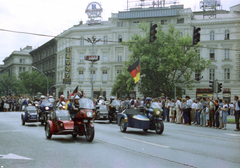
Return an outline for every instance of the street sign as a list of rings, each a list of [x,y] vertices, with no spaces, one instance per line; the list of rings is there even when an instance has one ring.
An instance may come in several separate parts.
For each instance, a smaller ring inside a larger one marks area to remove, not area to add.
[[[100,56],[94,55],[92,56],[85,56],[84,59],[88,61],[98,61],[100,58]]]

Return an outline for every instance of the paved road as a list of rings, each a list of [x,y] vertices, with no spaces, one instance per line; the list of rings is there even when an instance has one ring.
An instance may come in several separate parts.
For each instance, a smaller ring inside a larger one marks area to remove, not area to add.
[[[45,139],[44,128],[38,123],[28,123],[24,126],[21,125],[20,116],[20,112],[0,112],[0,165],[4,168],[66,168],[70,167],[93,168],[136,168],[134,167],[154,168],[177,167],[175,168],[187,167],[226,168],[240,168],[240,132],[234,132],[234,125],[227,125],[227,130],[220,130],[196,126],[191,126],[179,125],[165,122],[165,129],[162,135],[158,135],[153,131],[145,133],[141,130],[128,128],[126,133],[122,133],[117,125],[103,121],[95,123],[95,139],[90,143],[86,141],[85,137],[81,137],[73,138],[69,135],[53,136],[51,140]]]

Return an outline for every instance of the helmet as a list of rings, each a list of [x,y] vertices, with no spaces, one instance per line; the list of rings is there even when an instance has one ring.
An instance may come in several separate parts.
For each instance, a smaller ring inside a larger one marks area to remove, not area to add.
[[[147,96],[146,101],[151,101],[151,99],[152,98],[148,97]]]
[[[53,98],[54,97],[50,95],[49,98]]]
[[[75,100],[79,100],[81,98],[77,95],[75,98]]]
[[[103,98],[103,96],[99,96],[99,100],[101,98]]]
[[[63,95],[60,96],[61,98],[65,98],[65,96]]]
[[[116,98],[112,96],[112,97],[109,98],[112,100],[114,100]]]
[[[72,96],[68,99],[71,100],[75,99],[74,98],[74,96]]]
[[[45,96],[43,95],[39,98],[44,99],[45,99]]]

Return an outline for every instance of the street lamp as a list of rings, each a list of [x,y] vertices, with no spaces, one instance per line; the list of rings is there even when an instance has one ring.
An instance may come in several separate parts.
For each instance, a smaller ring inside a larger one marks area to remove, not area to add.
[[[92,43],[92,56],[94,56],[94,45],[102,39],[96,39],[95,35],[94,37],[93,35],[92,39],[88,38],[83,39],[90,43]],[[93,101],[93,62],[95,61],[90,61],[92,62],[91,66],[92,70],[91,79],[91,98]]]
[[[46,77],[47,81],[47,95],[48,93],[49,89],[48,91],[49,84],[47,76],[40,70],[38,69],[34,66],[31,67],[34,69],[35,69],[40,72]]]

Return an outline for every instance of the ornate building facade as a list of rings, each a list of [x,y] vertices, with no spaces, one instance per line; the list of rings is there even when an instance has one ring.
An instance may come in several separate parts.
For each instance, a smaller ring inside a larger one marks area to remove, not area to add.
[[[124,65],[124,61],[127,61],[130,53],[126,46],[121,45],[121,42],[129,40],[133,34],[137,33],[144,34],[137,26],[139,22],[146,22],[161,23],[164,30],[168,31],[168,24],[171,23],[183,36],[188,34],[192,35],[193,26],[201,27],[201,42],[202,46],[199,50],[201,57],[213,60],[211,65],[204,71],[199,74],[199,72],[194,73],[193,78],[199,75],[203,76],[202,80],[194,84],[194,88],[185,92],[193,98],[200,96],[210,96],[207,90],[210,79],[216,79],[223,84],[223,94],[219,94],[219,98],[229,96],[232,100],[234,94],[240,94],[239,84],[240,78],[240,54],[238,50],[240,42],[240,33],[239,29],[240,20],[238,6],[232,7],[230,11],[218,11],[215,18],[203,18],[202,12],[193,12],[190,8],[184,9],[182,5],[173,5],[169,7],[159,8],[146,8],[130,9],[129,11],[114,13],[108,21],[104,21],[100,24],[90,25],[81,23],[70,28],[56,37],[57,43],[56,91],[59,94],[69,95],[77,86],[86,93],[87,97],[91,97],[91,63],[84,60],[84,56],[92,55],[92,44],[83,39],[94,37],[102,39],[94,47],[94,54],[100,56],[100,60],[94,63],[93,79],[94,83],[93,89],[95,97],[101,93],[108,98],[110,97],[111,89],[115,81],[117,74],[121,72]],[[70,54],[70,64],[68,67],[71,83],[65,85],[62,81],[66,79],[66,54]],[[136,97],[141,97],[136,86],[133,93],[127,96]],[[70,49],[70,53],[66,53],[66,48]]]

